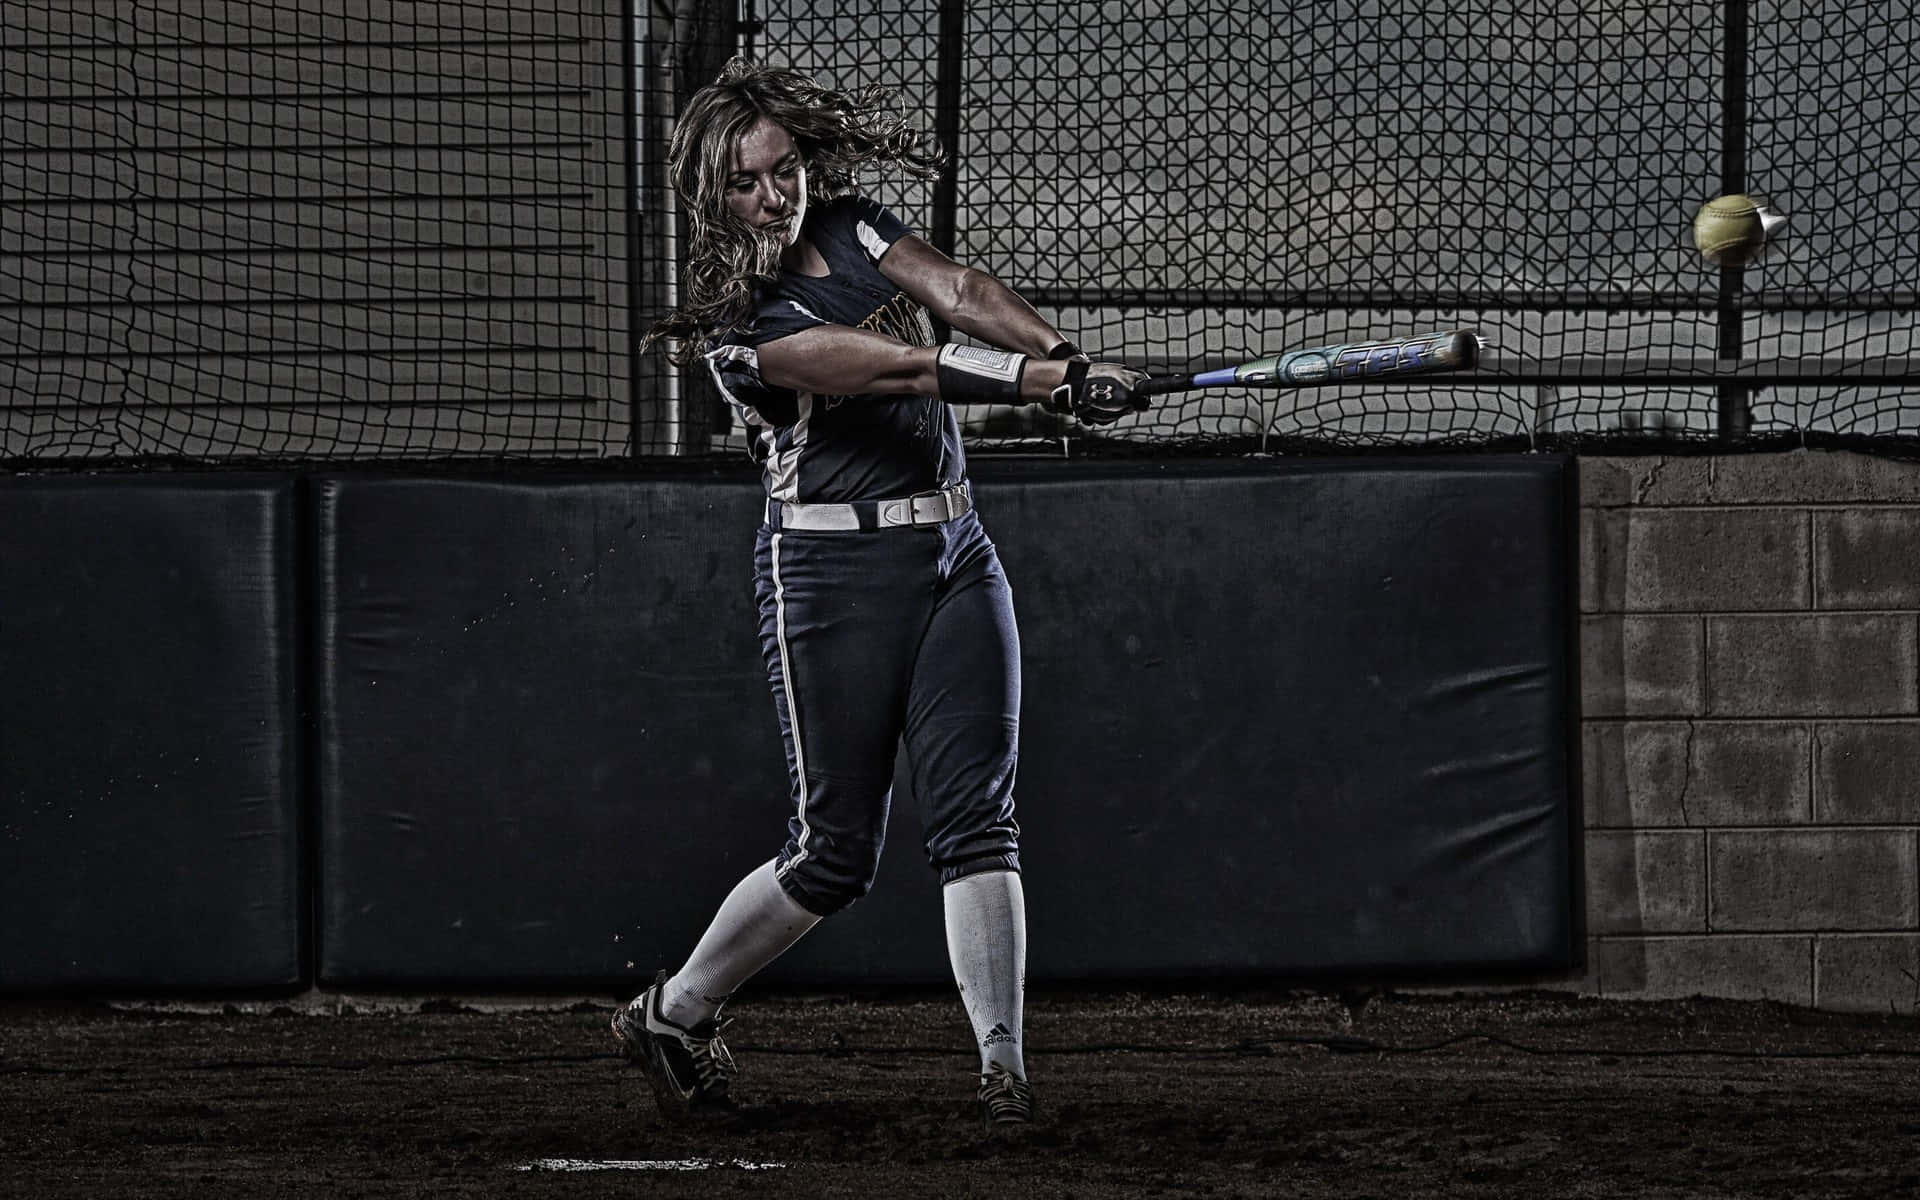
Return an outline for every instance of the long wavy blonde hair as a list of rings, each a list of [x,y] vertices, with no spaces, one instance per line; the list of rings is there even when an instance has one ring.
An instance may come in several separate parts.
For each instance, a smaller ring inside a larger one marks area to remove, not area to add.
[[[745,322],[753,311],[756,288],[778,277],[781,242],[733,216],[724,199],[740,138],[763,116],[781,126],[792,138],[806,166],[808,204],[825,201],[853,189],[860,174],[895,169],[920,179],[935,178],[945,157],[939,146],[900,112],[891,89],[875,86],[843,91],[823,87],[798,71],[753,63],[736,56],[713,82],[695,93],[676,124],[670,146],[668,167],[671,183],[689,218],[686,226],[687,264],[680,307],[646,332],[642,349],[670,340],[668,358],[677,365],[686,365],[713,339]]]

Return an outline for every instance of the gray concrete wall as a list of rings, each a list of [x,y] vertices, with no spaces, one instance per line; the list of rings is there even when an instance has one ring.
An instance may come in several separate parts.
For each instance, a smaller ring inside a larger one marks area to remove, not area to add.
[[[1920,1001],[1920,532],[1920,465],[1832,451],[1743,456],[1591,458],[1581,461],[1581,647],[1588,965],[1580,987],[1607,995],[1665,997],[1695,994],[1771,999],[1843,1010],[1914,1012]]]

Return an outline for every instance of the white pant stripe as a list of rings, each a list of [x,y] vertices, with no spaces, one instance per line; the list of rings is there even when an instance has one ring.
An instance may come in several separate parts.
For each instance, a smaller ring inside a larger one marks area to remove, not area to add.
[[[790,734],[793,740],[796,770],[800,789],[798,811],[801,827],[797,851],[787,862],[778,875],[783,878],[807,857],[810,828],[807,822],[809,791],[799,713],[796,703],[787,640],[784,589],[780,567],[781,533],[775,532],[771,539],[772,576],[776,614],[776,638],[779,649],[783,686],[787,707]]]

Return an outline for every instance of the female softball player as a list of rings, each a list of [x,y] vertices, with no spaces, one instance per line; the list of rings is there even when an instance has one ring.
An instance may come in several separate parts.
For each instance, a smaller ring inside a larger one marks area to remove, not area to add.
[[[789,768],[792,807],[784,846],[731,891],[686,962],[615,1013],[612,1030],[671,1116],[728,1107],[734,1064],[721,1039],[718,1012],[734,991],[821,920],[868,893],[881,854],[897,745],[904,745],[923,820],[925,853],[940,875],[951,964],[981,1053],[980,1104],[989,1124],[1030,1122],[1033,1104],[1021,1050],[1026,925],[1014,807],[1020,689],[1018,640],[1008,583],[973,505],[954,405],[1040,403],[1099,425],[1134,410],[1138,371],[1090,360],[1008,287],[941,254],[854,187],[860,174],[890,166],[924,179],[937,172],[941,152],[891,109],[886,90],[833,91],[796,72],[736,60],[689,102],[672,138],[669,172],[689,218],[685,304],[648,333],[681,366],[703,356],[726,398],[750,430],[769,496],[754,555],[762,647]],[[981,342],[1004,349],[935,345],[929,312]]]

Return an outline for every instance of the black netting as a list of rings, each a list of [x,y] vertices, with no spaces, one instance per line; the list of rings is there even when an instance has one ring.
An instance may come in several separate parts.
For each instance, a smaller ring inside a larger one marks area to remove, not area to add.
[[[1513,1],[1464,9],[1343,2],[1291,6],[882,0],[857,6],[782,0],[733,6],[568,0],[378,5],[359,0],[3,0],[0,25],[0,460],[486,457],[581,460],[701,453],[737,447],[658,358],[633,355],[634,335],[673,299],[674,225],[658,170],[690,21],[733,22],[748,52],[845,86],[885,83],[930,127],[954,130],[953,207],[930,185],[877,181],[873,191],[934,241],[1011,283],[1089,350],[1160,371],[1214,366],[1312,344],[1471,325],[1490,343],[1476,374],[1399,385],[1186,393],[1090,441],[1131,451],[1618,443],[1644,439],[1920,439],[1912,354],[1920,258],[1911,129],[1920,125],[1912,14],[1904,5]],[[1691,248],[1692,213],[1733,178],[1788,215],[1788,239],[1762,264],[1723,276]],[[978,447],[1091,442],[1030,409],[968,413]]]
[[[627,452],[629,441],[627,182],[620,9],[590,0],[423,4],[264,0],[10,0],[1,6],[0,257],[0,457],[20,460],[141,456],[351,458],[404,454],[597,455]]]

